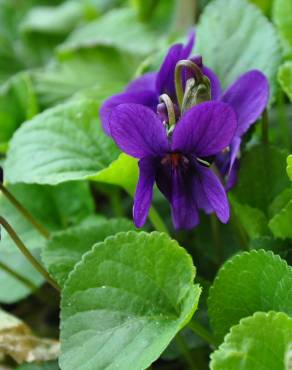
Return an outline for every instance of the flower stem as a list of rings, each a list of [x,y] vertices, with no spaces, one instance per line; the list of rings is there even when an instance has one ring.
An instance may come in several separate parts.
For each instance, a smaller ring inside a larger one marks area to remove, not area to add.
[[[195,0],[179,0],[181,1],[177,1],[176,16],[174,28],[178,31],[181,32],[186,32],[194,23],[196,18],[197,6],[197,1]]]
[[[3,184],[0,183],[0,189],[5,197],[12,203],[15,207],[34,227],[41,235],[47,239],[49,239],[49,233],[31,214],[27,209],[23,207],[20,203]]]
[[[197,370],[197,368],[193,359],[190,353],[185,340],[181,334],[179,332],[175,338],[177,345],[181,351],[187,364],[188,364],[190,370]]]
[[[282,141],[285,146],[289,151],[290,149],[289,136],[289,127],[287,118],[285,110],[284,95],[283,91],[279,88],[277,99],[277,111],[278,117],[280,124],[281,133]]]
[[[196,334],[208,343],[209,345],[214,346],[216,347],[217,345],[216,339],[214,337],[211,333],[200,324],[196,321],[190,321],[187,326]]]
[[[224,248],[220,234],[220,230],[219,223],[217,217],[213,214],[209,216],[211,216],[211,225],[213,241],[216,252],[217,258],[217,262],[219,266],[220,266],[224,259]]]
[[[169,231],[167,227],[157,211],[153,205],[150,209],[149,214],[149,218],[152,224],[157,231],[167,233],[165,234],[169,234]]]
[[[28,287],[29,289],[34,291],[38,288],[35,284],[25,277],[19,274],[8,266],[2,262],[0,262],[0,269],[4,271],[20,282],[24,285]]]
[[[269,143],[269,125],[268,112],[266,108],[263,113],[262,120],[262,140],[265,145],[268,145]]]
[[[18,236],[14,230],[6,220],[1,216],[0,217],[0,223],[5,229],[18,248],[22,253],[30,262],[34,267],[57,291],[60,291],[60,288],[56,282],[52,279],[48,273],[32,254],[30,252],[25,245]]]

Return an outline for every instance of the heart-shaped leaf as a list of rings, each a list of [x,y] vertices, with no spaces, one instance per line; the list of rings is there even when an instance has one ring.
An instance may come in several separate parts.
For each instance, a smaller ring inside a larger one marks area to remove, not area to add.
[[[236,256],[224,264],[220,270],[209,292],[208,309],[211,324],[218,338],[222,340],[225,334],[229,331],[230,327],[238,323],[241,318],[251,315],[257,311],[268,311],[272,310],[284,312],[292,316],[292,268],[283,260],[278,256],[263,250],[242,253]]]
[[[61,319],[61,352],[60,365],[63,370],[94,370],[102,369],[139,370],[147,368],[161,353],[176,334],[191,318],[197,306],[201,288],[193,283],[195,271],[191,258],[177,243],[164,234],[128,232],[118,234],[114,237],[109,237],[103,242],[95,245],[91,251],[84,255],[81,262],[77,264],[67,280],[63,291]]]
[[[292,319],[283,313],[270,312],[268,313],[257,313],[250,317],[244,319],[237,325],[233,327],[230,332],[225,338],[224,343],[211,356],[211,370],[277,370],[285,370],[285,354],[292,339]]]

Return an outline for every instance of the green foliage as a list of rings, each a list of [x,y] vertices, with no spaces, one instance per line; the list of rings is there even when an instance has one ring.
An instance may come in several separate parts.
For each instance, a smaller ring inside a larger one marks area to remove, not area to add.
[[[78,101],[74,100],[57,106],[38,115],[32,120],[21,127],[11,141],[5,168],[8,181],[12,183],[20,182],[44,184],[56,184],[71,180],[80,180],[94,174],[108,166],[118,155],[114,142],[104,134],[97,117],[99,105],[90,100],[82,100]],[[33,158],[30,153],[34,153]]]
[[[80,183],[68,183],[57,187],[53,187],[21,184],[8,187],[12,193],[32,214],[40,223],[50,230],[59,230],[80,222],[80,220],[88,215],[93,213],[93,206],[88,187],[84,184]],[[21,239],[35,256],[39,257],[40,252],[46,241],[2,195],[0,199],[1,216],[5,217],[15,230]],[[43,282],[43,278],[39,275],[25,258],[19,251],[5,231],[2,231],[0,261],[30,281],[37,287]],[[32,288],[22,283],[0,268],[0,302],[5,303],[13,303],[26,296],[31,292]]]
[[[288,96],[291,102],[292,100],[292,61],[286,61],[280,68],[278,74],[278,80],[281,86],[284,91]]]
[[[199,286],[193,284],[195,272],[190,256],[172,240],[164,234],[154,233],[150,234],[131,232],[120,233],[94,246],[92,250],[86,254],[70,275],[63,290],[61,320],[62,318],[61,333],[62,352],[60,362],[63,370],[77,368],[81,370],[112,368],[139,370],[147,368],[160,354],[174,336],[190,319],[197,306],[200,290]],[[77,350],[82,346],[82,351]]]
[[[238,323],[241,318],[251,315],[258,311],[268,311],[272,310],[284,312],[292,316],[292,292],[290,288],[292,281],[292,268],[287,263],[278,256],[262,250],[236,255],[231,260],[226,262],[220,270],[209,292],[208,309],[211,324],[218,338],[222,340],[224,336],[232,326]]]
[[[280,61],[280,52],[276,33],[272,25],[256,7],[244,0],[214,0],[205,9],[200,19],[197,29],[197,49],[204,59],[205,64],[213,69],[219,77],[225,88],[243,73],[253,69],[259,69],[266,75],[270,82],[272,93],[274,92],[276,75]]]
[[[65,43],[58,48],[59,52],[63,53],[69,50],[89,47],[104,46],[110,46],[122,50],[122,51],[140,55],[145,55],[159,48],[161,41],[158,34],[155,32],[148,26],[138,20],[134,11],[127,8],[115,10],[105,15],[101,18],[91,22],[73,32]],[[131,24],[131,28],[129,28],[129,24]]]
[[[62,286],[63,286],[69,274],[74,267],[76,263],[80,261],[83,254],[89,251],[93,245],[104,240],[107,237],[122,231],[134,230],[133,222],[125,219],[112,219],[108,220],[104,219],[99,219],[95,222],[93,222],[88,225],[78,226],[53,234],[52,240],[49,240],[42,254],[42,259],[47,269],[56,281]]]
[[[275,237],[282,238],[291,238],[292,240],[292,229],[291,225],[292,215],[292,197],[291,199],[271,220],[270,219],[269,226],[273,233]]]
[[[277,26],[281,37],[284,44],[284,46],[292,47],[292,4],[290,0],[275,0],[274,4],[273,15],[274,21],[276,25]]]
[[[243,319],[237,326],[232,327],[230,333],[226,336],[223,344],[211,356],[211,370],[269,370],[285,370],[284,358],[287,349],[292,340],[292,319],[282,313],[271,312],[267,313],[256,313],[254,316]]]
[[[53,361],[51,362],[49,362],[41,364],[25,364],[18,367],[17,368],[16,370],[58,370],[60,369],[57,362]]]
[[[9,79],[0,89],[0,143],[7,143],[11,137],[13,133],[23,121],[31,118],[38,113],[38,104],[30,76],[27,72],[22,72]]]
[[[138,166],[137,159],[133,158],[123,153],[105,169],[90,177],[90,181],[91,180],[108,184],[121,186],[129,193],[133,194],[137,183],[138,177]]]
[[[292,155],[289,155],[287,159],[287,172],[290,179],[291,181],[292,179]]]
[[[285,164],[286,153],[275,147],[263,145],[258,145],[245,152],[242,159],[242,164],[240,170],[238,183],[233,193],[233,194],[239,202],[261,210],[266,213],[268,212],[268,207],[276,196],[290,184],[285,172]]]
[[[269,14],[272,7],[273,1],[274,0],[248,0],[258,6],[264,13],[268,15]]]

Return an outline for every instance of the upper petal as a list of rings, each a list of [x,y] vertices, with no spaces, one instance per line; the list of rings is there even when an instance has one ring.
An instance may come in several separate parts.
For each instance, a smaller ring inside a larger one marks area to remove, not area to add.
[[[165,129],[158,117],[151,109],[138,104],[121,104],[114,109],[110,119],[110,131],[113,138],[121,150],[130,155],[137,158],[162,156],[169,148],[168,141]]]
[[[201,193],[201,199],[204,199],[204,204],[203,208],[209,211],[211,208],[217,215],[217,216],[221,222],[225,223],[229,220],[230,214],[230,210],[228,200],[225,189],[220,181],[216,175],[208,168],[198,165],[195,178],[195,182],[194,186],[196,190],[196,192]],[[200,194],[197,198],[199,199]]]
[[[134,80],[127,85],[126,92],[135,92],[152,91],[156,93],[156,84],[157,72],[148,72]]]
[[[134,199],[133,214],[134,222],[137,227],[142,227],[146,221],[149,211],[151,204],[153,193],[153,188],[155,179],[156,167],[156,163],[155,159],[151,158],[142,158],[139,162],[139,167],[140,173],[135,195]]]
[[[140,92],[128,92],[115,95],[109,98],[105,101],[101,107],[100,112],[100,116],[103,128],[106,134],[110,136],[111,135],[110,130],[109,122],[110,122],[111,115],[115,107],[121,104],[128,103],[135,103],[144,105],[154,110],[155,111],[158,103],[158,99],[156,95],[153,91],[142,91]]]
[[[222,97],[222,101],[223,101],[231,105],[235,111],[238,119],[238,125],[236,133],[237,136],[241,136],[249,129],[250,125],[258,119],[268,103],[269,95],[269,87],[268,80],[262,72],[254,70],[244,74],[229,87]]]
[[[236,116],[232,108],[230,108],[226,103],[211,101],[209,102],[205,102],[193,107],[188,111],[186,113],[177,124],[173,134],[172,143],[172,150],[187,153],[193,153],[201,157],[213,155],[218,153],[230,144],[235,132],[237,124],[236,120]]]
[[[174,79],[175,67],[178,61],[182,59],[187,59],[189,56],[193,48],[195,40],[195,36],[194,33],[190,33],[189,39],[186,45],[180,44],[176,44],[171,47],[168,52],[162,64],[157,76],[156,85],[156,89],[159,95],[166,93],[173,98],[175,97],[175,88]]]

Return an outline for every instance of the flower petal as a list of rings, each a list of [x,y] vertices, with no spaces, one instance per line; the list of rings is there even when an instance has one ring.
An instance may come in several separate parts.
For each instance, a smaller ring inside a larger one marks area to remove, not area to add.
[[[161,123],[157,115],[150,109],[139,104],[122,104],[115,108],[111,116],[110,123],[110,131],[113,138],[121,150],[130,155],[137,158],[163,156],[169,149],[168,141],[165,128]]]
[[[156,94],[152,91],[146,91],[142,92],[135,92],[137,93],[130,92],[118,94],[111,97],[105,101],[101,107],[100,112],[100,116],[102,124],[104,130],[107,135],[111,136],[109,123],[111,115],[115,107],[121,104],[128,103],[134,103],[141,104],[147,106],[155,111],[158,101]]]
[[[134,222],[136,227],[140,228],[145,224],[149,211],[151,204],[153,193],[153,189],[155,178],[156,168],[156,164],[155,159],[151,158],[144,158],[139,161],[139,167],[140,173],[135,195],[134,199],[133,214]]]
[[[227,89],[222,98],[223,101],[231,105],[235,111],[238,119],[238,127],[236,133],[237,137],[243,135],[249,128],[260,116],[268,103],[269,95],[269,87],[268,80],[262,72],[254,70],[244,74]]]
[[[222,177],[229,176],[230,173],[235,162],[236,161],[239,150],[240,150],[241,140],[239,137],[235,136],[232,141],[229,148],[229,152],[221,153],[218,154],[215,158],[215,162],[219,170],[222,175]]]
[[[230,214],[228,199],[226,193],[223,186],[217,176],[208,168],[198,165],[195,178],[195,188],[197,193],[201,193],[204,200],[205,204],[198,204],[199,207],[206,209],[208,213],[211,208],[214,211],[221,222],[225,223],[229,220]],[[198,195],[196,199],[199,199]]]
[[[173,223],[176,229],[191,229],[198,225],[199,221],[199,216],[195,196],[193,184],[193,175],[189,174],[188,175],[184,174],[181,170],[177,169],[172,173],[172,197],[171,202]]]
[[[156,175],[156,182],[159,189],[171,204],[173,225],[177,229],[193,229],[199,222],[199,218],[196,199],[194,196],[194,190],[193,181],[194,171],[190,170],[185,172],[181,167],[173,167],[170,162],[169,164],[160,165]]]
[[[156,93],[156,84],[157,72],[148,72],[129,83],[126,89],[126,92],[131,92],[131,93],[135,92],[152,91]]]
[[[218,153],[230,144],[236,129],[236,116],[233,110],[226,103],[212,101],[199,104],[188,111],[186,113],[177,124],[173,134],[172,143],[172,150],[187,153],[192,153],[203,157],[213,155]]]
[[[175,67],[178,61],[184,59],[188,58],[193,48],[195,40],[195,36],[193,32],[189,35],[189,39],[186,45],[180,44],[176,44],[171,47],[168,52],[162,64],[157,76],[156,85],[156,89],[159,95],[164,93],[168,94],[171,98],[175,98],[175,88],[174,79]]]

